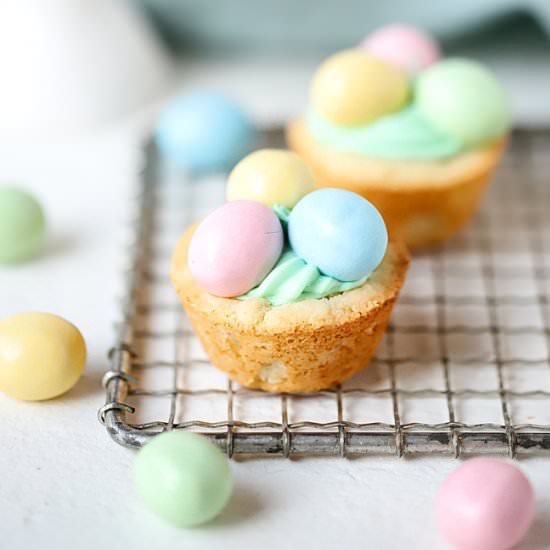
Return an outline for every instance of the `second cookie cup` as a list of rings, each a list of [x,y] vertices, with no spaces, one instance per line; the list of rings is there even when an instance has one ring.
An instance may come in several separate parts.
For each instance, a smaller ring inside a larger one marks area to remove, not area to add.
[[[445,161],[405,161],[377,159],[342,152],[317,142],[310,134],[303,119],[297,119],[289,124],[286,137],[290,148],[300,155],[313,171],[319,187],[341,187],[362,195],[379,209],[391,233],[399,235],[411,249],[425,248],[442,242],[456,234],[475,214],[505,148],[507,138],[502,138],[490,144]]]

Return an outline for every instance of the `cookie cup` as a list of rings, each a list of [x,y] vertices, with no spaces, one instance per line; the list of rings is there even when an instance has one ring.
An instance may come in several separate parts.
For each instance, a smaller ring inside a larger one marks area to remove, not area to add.
[[[265,299],[242,300],[222,298],[211,295],[196,284],[187,266],[187,249],[193,231],[192,227],[182,237],[175,250],[172,262],[171,279],[183,306],[197,335],[213,365],[225,372],[233,380],[247,387],[272,392],[312,392],[328,388],[342,381],[366,366],[373,355],[388,324],[391,312],[405,278],[409,260],[405,245],[400,241],[392,240],[383,261],[366,283],[359,288],[324,299],[310,299],[285,305],[273,306]]]
[[[287,129],[287,140],[289,147],[300,155],[313,171],[319,187],[340,187],[356,192],[371,201],[381,212],[391,232],[403,238],[409,247],[416,249],[428,247],[445,241],[459,231],[472,217],[476,211],[505,148],[506,138],[502,138],[488,145],[444,160],[428,161],[376,159],[353,153],[342,152],[315,140],[308,130],[304,120],[300,118],[290,123]]]

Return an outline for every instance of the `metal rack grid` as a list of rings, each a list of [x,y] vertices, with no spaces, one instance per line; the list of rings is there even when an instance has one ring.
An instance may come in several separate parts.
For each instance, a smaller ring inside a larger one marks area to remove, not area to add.
[[[271,395],[246,389],[232,382],[210,365],[172,290],[168,278],[170,252],[183,229],[223,201],[224,176],[191,177],[162,162],[152,144],[147,144],[130,249],[127,288],[114,348],[110,351],[110,369],[105,376],[106,402],[99,415],[115,442],[137,448],[163,430],[190,429],[206,435],[230,456],[238,454],[303,455],[350,455],[382,454],[402,456],[417,453],[460,454],[485,453],[517,455],[550,452],[550,132],[523,132],[514,133],[511,145],[478,217],[462,234],[433,253],[416,256],[387,334],[370,366],[337,388],[310,395],[291,394]],[[280,131],[267,134],[267,142],[280,138]]]

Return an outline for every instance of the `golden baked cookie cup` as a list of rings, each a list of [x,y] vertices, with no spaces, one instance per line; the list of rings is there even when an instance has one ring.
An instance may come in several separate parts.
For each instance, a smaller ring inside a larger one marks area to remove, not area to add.
[[[265,299],[240,300],[216,297],[197,285],[187,266],[187,249],[194,229],[189,229],[182,237],[175,250],[172,262],[171,278],[177,293],[196,333],[213,365],[227,373],[229,378],[247,387],[272,392],[313,392],[328,388],[341,382],[366,366],[376,350],[389,321],[392,309],[404,281],[409,261],[408,251],[401,241],[391,241],[383,261],[362,287],[322,299],[310,299],[274,307]]]
[[[403,238],[410,248],[419,249],[440,243],[457,233],[475,214],[505,148],[506,138],[501,138],[489,144],[444,160],[390,160],[368,157],[353,153],[346,153],[316,141],[308,131],[305,119],[301,118],[291,122],[287,129],[287,141],[289,148],[298,153],[313,171],[318,186],[345,188],[361,195],[374,204],[382,214],[390,232]]]
[[[313,170],[320,186],[342,187],[362,195],[377,207],[392,232],[400,235],[412,247],[418,248],[436,244],[452,236],[472,217],[502,152],[511,121],[510,106],[505,90],[491,71],[475,60],[449,57],[442,60],[436,42],[419,29],[399,27],[384,28],[369,37],[357,48],[338,52],[327,58],[315,71],[311,83],[309,103],[302,118],[289,124],[287,135],[290,148],[302,156]]]

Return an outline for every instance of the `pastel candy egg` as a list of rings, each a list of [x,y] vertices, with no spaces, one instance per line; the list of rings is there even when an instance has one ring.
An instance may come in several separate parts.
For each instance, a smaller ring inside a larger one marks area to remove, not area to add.
[[[436,505],[437,524],[441,533],[452,546],[460,550],[507,550],[513,547],[524,537],[534,519],[535,509],[533,490],[529,481],[519,468],[507,462],[490,458],[476,458],[467,461],[454,471],[443,484],[437,496]]]
[[[361,47],[372,55],[395,65],[409,73],[414,74],[420,72],[439,60],[441,54],[438,44],[425,32],[413,26],[404,24],[392,24],[383,27],[371,34],[362,42]]]
[[[375,57],[360,49],[353,49],[334,54],[321,65],[314,76],[311,89],[311,102],[314,109],[324,118],[336,125],[347,126],[356,126],[369,123],[377,118],[397,110],[408,100],[410,89],[408,78],[404,71],[392,64]]]
[[[381,262],[386,252],[388,237],[385,224],[379,212],[369,201],[350,191],[326,188],[312,192],[299,201],[290,214],[288,222],[288,232],[290,245],[298,256],[319,268],[321,272],[341,281],[354,281],[370,274]]]
[[[213,93],[196,93],[180,97],[165,109],[158,122],[156,130],[156,141],[162,153],[184,168],[196,171],[212,171],[230,168],[253,147],[255,133],[252,125],[240,106],[225,96]]]
[[[212,294],[223,297],[235,297],[247,292],[261,282],[273,267],[281,254],[284,240],[282,227],[280,221],[271,209],[258,202],[243,200],[227,203],[208,215],[197,228],[190,242],[188,253],[188,266],[193,276],[199,285]]]
[[[83,337],[76,327],[62,318],[52,314],[31,312],[18,314],[0,321],[0,390],[13,398],[30,401],[47,400],[65,393],[76,384],[84,369],[86,358],[86,347]]]
[[[10,263],[19,262],[29,259],[38,253],[43,244],[45,235],[45,219],[43,211],[37,200],[27,192],[11,186],[0,186],[0,263]]]
[[[252,153],[238,163],[229,176],[226,192],[227,200],[232,201],[242,199],[255,200],[268,206],[281,205],[291,209],[305,195],[315,189],[315,182],[313,174],[309,168],[297,154],[289,151],[270,149],[264,149]]]
[[[138,493],[146,505],[157,514],[169,522],[179,527],[190,527],[204,523],[216,517],[223,509],[231,496],[232,488],[231,472],[226,457],[203,436],[189,432],[172,431],[158,435],[140,450],[135,460],[134,475],[135,485]]]
[[[420,75],[417,82],[416,101],[421,112],[435,127],[461,141],[467,146],[473,146],[498,137],[505,133],[510,123],[510,112],[508,100],[504,90],[493,74],[478,62],[458,58],[448,59],[434,65]]]

